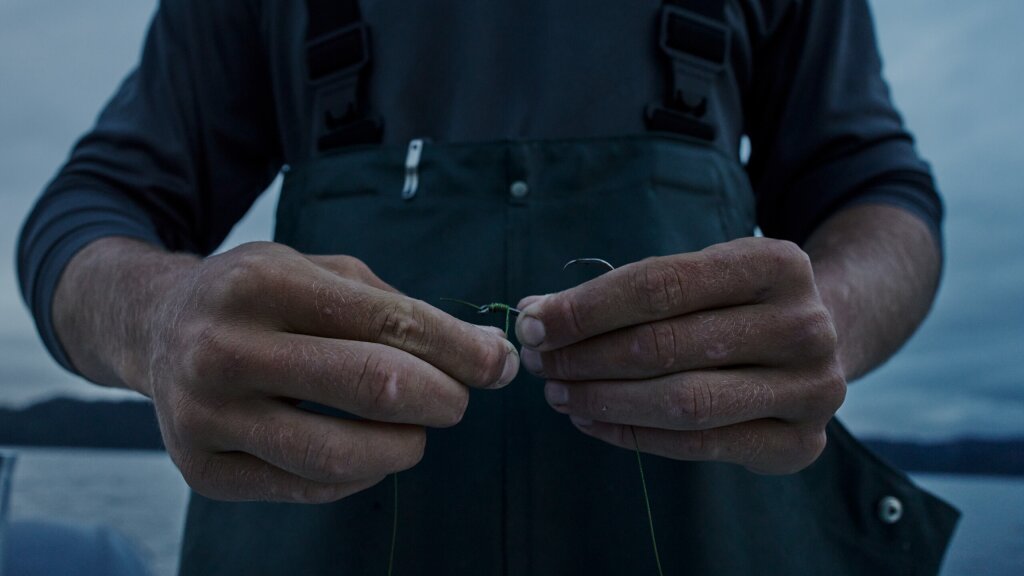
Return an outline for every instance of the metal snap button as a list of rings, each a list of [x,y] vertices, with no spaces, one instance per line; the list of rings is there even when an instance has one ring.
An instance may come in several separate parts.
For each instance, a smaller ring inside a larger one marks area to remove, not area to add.
[[[878,515],[880,520],[886,524],[895,524],[902,518],[903,512],[903,504],[899,499],[893,496],[886,496],[879,501],[878,508]]]
[[[512,197],[517,198],[524,198],[529,192],[529,188],[526,182],[518,180],[511,184],[510,189],[510,193]]]

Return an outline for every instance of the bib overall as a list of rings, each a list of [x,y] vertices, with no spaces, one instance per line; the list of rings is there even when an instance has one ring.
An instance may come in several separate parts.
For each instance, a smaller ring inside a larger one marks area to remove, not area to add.
[[[441,298],[513,303],[527,295],[557,292],[591,278],[596,272],[583,266],[562,272],[563,263],[579,257],[600,257],[618,266],[648,257],[686,252],[751,234],[755,226],[754,196],[740,162],[716,148],[715,90],[731,44],[722,1],[666,0],[656,29],[671,81],[670,94],[645,112],[650,133],[618,138],[451,144],[380,145],[382,128],[365,99],[370,44],[356,0],[306,0],[309,15],[305,41],[311,142],[317,151],[288,171],[278,210],[276,240],[309,254],[348,254],[362,259],[379,277],[409,295],[477,323],[486,319]],[[395,576],[657,574],[634,453],[585,437],[544,401],[541,381],[524,372],[501,391],[474,391],[462,423],[450,429],[429,431],[425,459],[401,476]],[[645,455],[644,462],[665,574],[730,576],[773,575],[935,574],[958,514],[868,453],[834,422],[825,454],[803,473],[782,477],[757,476],[736,465],[682,462]],[[390,480],[331,505],[224,503],[192,496],[180,569],[186,575],[366,575],[386,573],[394,512]]]
[[[471,311],[439,300],[446,297],[485,303],[562,290],[589,278],[596,272],[582,267],[563,272],[562,264],[577,257],[600,257],[618,266],[650,256],[687,252],[753,233],[755,223],[752,193],[740,163],[710,146],[679,137],[652,134],[609,139],[424,146],[414,169],[408,169],[406,147],[367,146],[347,148],[289,170],[279,206],[276,239],[308,254],[353,254],[398,290],[474,322],[483,321]],[[395,574],[493,575],[656,574],[635,455],[584,436],[545,403],[541,381],[523,372],[503,391],[473,391],[465,419],[455,428],[429,431],[426,456],[420,465],[401,475]],[[958,513],[871,455],[835,422],[829,426],[828,448],[817,462],[799,474],[777,477],[755,475],[736,465],[682,462],[651,456],[643,457],[665,574],[737,576],[759,575],[936,574]],[[214,502],[194,494],[190,505],[181,569],[187,575],[334,574],[385,574],[391,537],[393,504],[390,480],[331,505]]]

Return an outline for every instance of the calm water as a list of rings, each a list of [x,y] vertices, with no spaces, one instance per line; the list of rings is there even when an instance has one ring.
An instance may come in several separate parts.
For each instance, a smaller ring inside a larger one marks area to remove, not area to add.
[[[16,449],[4,449],[18,454],[11,497],[11,520],[56,519],[76,523],[104,523],[117,529],[130,538],[153,569],[154,576],[172,576],[177,570],[177,556],[188,493],[187,487],[166,454],[153,452],[61,449]]]
[[[161,453],[62,449],[15,449],[19,454],[12,497],[12,519],[51,518],[75,522],[101,522],[114,526],[130,537],[153,567],[155,576],[172,576],[176,570],[176,560],[187,497],[187,488],[167,456]],[[919,475],[915,478],[926,488],[958,506],[965,513],[944,570],[944,576],[1019,576],[1024,573],[1024,479]]]
[[[963,514],[942,574],[948,576],[1024,576],[1024,478],[999,478],[938,475],[916,475],[915,480],[926,489],[957,506]]]

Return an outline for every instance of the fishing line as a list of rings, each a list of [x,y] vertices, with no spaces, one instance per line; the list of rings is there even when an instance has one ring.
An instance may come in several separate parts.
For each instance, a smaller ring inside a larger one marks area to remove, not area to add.
[[[505,333],[508,337],[510,326],[510,318],[514,312],[517,316],[521,311],[509,305],[501,303],[493,303],[482,305],[478,305],[462,300],[451,298],[440,298],[440,300],[458,303],[475,309],[478,313],[482,314],[498,312],[504,312],[506,316],[505,323]]]
[[[629,427],[634,443],[635,451],[649,527],[653,551],[659,576],[663,576],[663,572],[658,549],[649,494],[647,486],[638,438],[634,426],[630,425]],[[595,265],[606,267],[610,271],[616,270],[614,266],[605,260],[598,258],[580,258],[567,262],[563,267],[563,271],[576,264]]]
[[[398,523],[398,474],[397,472],[392,475],[393,479],[393,522],[391,542],[387,572],[387,576],[392,576],[393,567],[396,547]]]
[[[639,443],[634,426],[628,426],[633,438],[636,457],[651,540],[658,576],[664,576],[659,554],[649,493],[647,486]],[[475,309],[479,314],[496,313],[505,313],[505,335],[509,334],[511,316],[514,312],[517,316],[522,311],[503,303],[492,303],[480,305],[463,300],[451,298],[441,298],[442,301],[454,302]],[[598,258],[580,258],[567,262],[563,267],[563,271],[574,265],[580,264],[601,266],[606,268],[610,271],[615,270],[614,266],[605,260]],[[395,501],[397,510],[397,483],[396,485]],[[396,529],[397,527],[397,511],[396,513]]]
[[[664,576],[658,549],[649,494],[646,481],[639,443],[634,426],[629,426],[633,438],[642,491],[656,565],[659,576]],[[463,300],[451,298],[443,298],[439,300],[457,303],[475,309],[479,314],[496,313],[505,313],[505,335],[509,334],[511,318],[513,314],[519,315],[521,311],[507,304],[501,303],[492,303],[479,305]],[[387,571],[387,576],[392,576],[397,539],[399,495],[398,484],[398,476],[396,472],[393,476],[393,521],[391,543]],[[615,267],[603,259],[595,258],[581,258],[570,261],[563,266],[563,271],[575,264],[598,265],[614,271]]]

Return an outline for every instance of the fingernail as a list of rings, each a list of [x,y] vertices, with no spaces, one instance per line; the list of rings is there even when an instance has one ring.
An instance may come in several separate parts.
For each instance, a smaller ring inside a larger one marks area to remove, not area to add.
[[[592,420],[579,417],[575,416],[570,416],[570,419],[575,426],[582,428],[588,428],[592,426],[593,422]]]
[[[509,350],[505,358],[505,362],[502,373],[498,383],[493,387],[499,388],[508,384],[515,378],[520,361],[518,353],[514,347],[509,344]]]
[[[531,295],[533,296],[528,296],[522,299],[518,302],[516,307],[520,310],[524,310],[532,304],[546,297],[546,295]]]
[[[520,355],[523,366],[530,372],[534,374],[540,374],[543,367],[541,358],[539,352],[530,348],[523,348]]]
[[[541,321],[535,317],[523,315],[517,323],[517,336],[523,345],[531,347],[536,347],[542,344],[546,335],[545,327]]]
[[[545,395],[548,402],[555,407],[560,407],[566,405],[569,400],[569,391],[566,385],[556,382],[548,381],[545,387]]]

